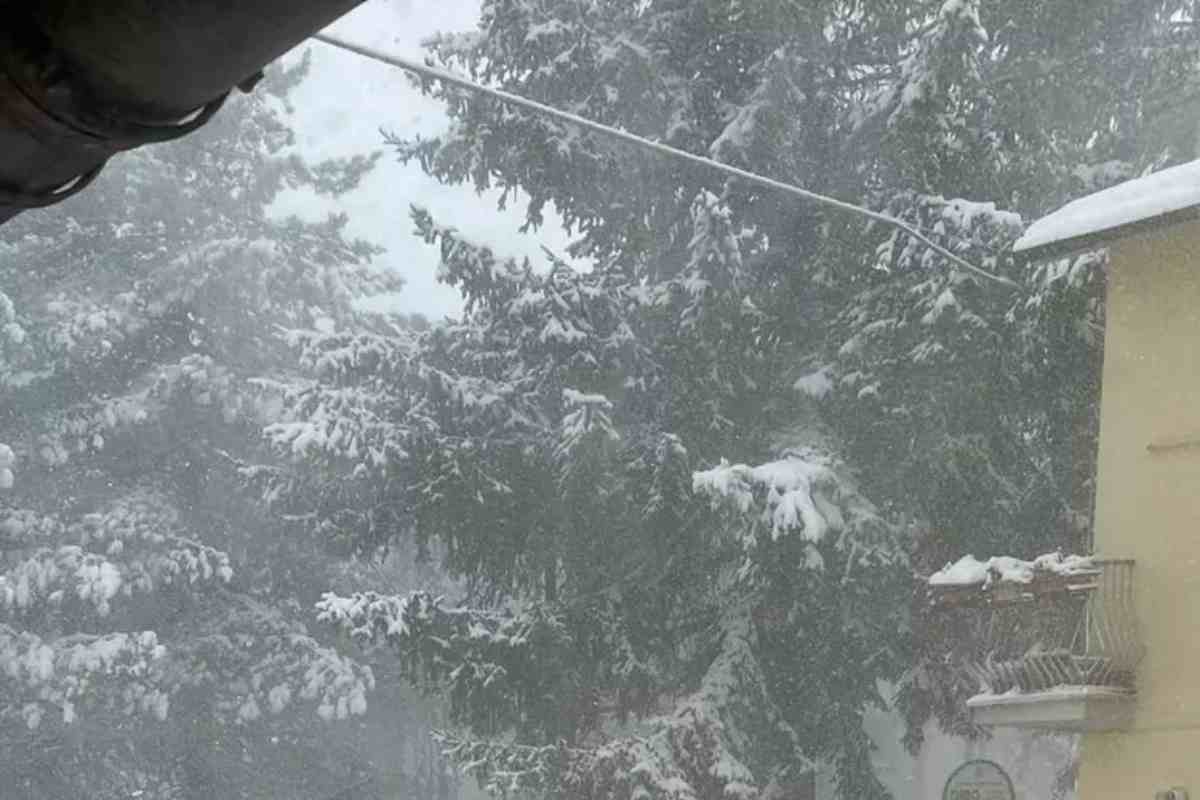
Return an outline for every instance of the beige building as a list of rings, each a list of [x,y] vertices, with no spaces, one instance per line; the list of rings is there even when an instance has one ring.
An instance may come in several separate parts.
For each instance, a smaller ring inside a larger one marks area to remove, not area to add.
[[[1064,595],[1088,594],[1083,642],[1069,654],[1023,656],[1011,684],[971,700],[975,718],[984,724],[1083,731],[1078,789],[1081,800],[1152,800],[1175,788],[1200,796],[1200,160],[1128,182],[1074,202],[1034,224],[1013,249],[1032,260],[1052,259],[1105,245],[1109,256],[1094,551],[1097,558],[1094,571],[1042,576]]]

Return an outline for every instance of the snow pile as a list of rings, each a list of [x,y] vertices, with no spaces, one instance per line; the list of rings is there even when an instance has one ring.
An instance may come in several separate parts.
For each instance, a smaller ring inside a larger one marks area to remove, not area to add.
[[[940,215],[940,223],[949,223],[953,229],[960,231],[969,231],[979,226],[994,225],[1018,230],[1024,225],[1020,214],[997,208],[994,202],[985,202],[973,201],[962,198],[953,198],[942,203]]]
[[[1068,576],[1095,572],[1097,568],[1094,560],[1089,556],[1065,555],[1056,552],[1039,556],[1031,561],[1027,561],[1007,556],[992,557],[985,561],[981,561],[970,555],[965,556],[931,575],[927,583],[931,586],[964,586],[981,585],[987,587],[997,583],[1029,584],[1038,576]]]
[[[1100,232],[1200,205],[1200,159],[1125,182],[1074,201],[1034,223],[1014,245],[1013,252],[1020,252]]]
[[[723,459],[718,466],[692,473],[692,490],[699,497],[707,497],[713,509],[733,514],[734,529],[746,552],[748,569],[754,558],[753,552],[761,543],[795,535],[806,544],[805,567],[818,570],[825,568],[821,547],[851,554],[852,561],[869,553],[888,560],[896,554],[893,528],[881,518],[873,504],[861,495],[852,479],[847,476],[839,461],[822,448],[806,445],[787,449],[778,460],[758,465],[732,464]]]
[[[793,389],[803,395],[816,399],[824,398],[834,387],[832,371],[826,366],[813,372],[807,373],[796,380],[793,385]]]

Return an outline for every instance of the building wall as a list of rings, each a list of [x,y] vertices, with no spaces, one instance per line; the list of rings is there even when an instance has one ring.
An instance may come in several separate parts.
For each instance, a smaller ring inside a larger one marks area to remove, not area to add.
[[[900,741],[906,727],[900,713],[892,711],[871,711],[865,715],[864,726],[876,747],[872,758],[876,774],[895,800],[941,800],[945,785],[951,774],[966,761],[985,758],[999,764],[1012,779],[1018,800],[1075,800],[1074,794],[1068,791],[1059,796],[1056,790],[1062,773],[1070,770],[1076,754],[1076,739],[1073,735],[1041,733],[1011,728],[995,728],[987,738],[970,740],[947,733],[931,721],[924,727],[925,741],[916,756],[907,752]],[[831,800],[837,796],[830,780],[824,787],[818,787],[818,800]]]
[[[1188,222],[1118,241],[1111,249],[1101,415],[1096,516],[1096,552],[1103,557],[1135,559],[1136,603],[1146,655],[1139,669],[1137,712],[1130,730],[1084,737],[1079,790],[1082,800],[1153,798],[1156,791],[1181,784],[1200,797],[1200,224]],[[1147,446],[1195,438],[1196,446],[1151,453]]]
[[[942,731],[935,721],[926,722],[923,743],[917,754],[909,753],[901,742],[906,730],[905,717],[897,710],[890,707],[869,709],[864,714],[863,727],[873,743],[872,765],[877,777],[895,800],[941,800],[946,782],[955,770],[968,760],[987,759],[999,764],[1012,779],[1018,800],[1077,800],[1077,795],[1061,783],[1065,773],[1070,771],[1078,756],[1078,735],[995,727],[985,738],[968,739]],[[835,767],[826,764],[816,775],[815,800],[839,800]],[[895,697],[895,686],[880,682],[879,688],[882,698]]]

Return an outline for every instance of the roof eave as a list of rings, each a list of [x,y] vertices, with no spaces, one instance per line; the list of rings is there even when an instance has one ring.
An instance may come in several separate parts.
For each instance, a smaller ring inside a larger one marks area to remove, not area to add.
[[[1134,222],[1119,225],[1082,235],[1033,246],[1013,253],[1017,259],[1025,262],[1046,260],[1060,258],[1099,248],[1113,241],[1131,236],[1166,228],[1200,218],[1200,204],[1187,207]]]

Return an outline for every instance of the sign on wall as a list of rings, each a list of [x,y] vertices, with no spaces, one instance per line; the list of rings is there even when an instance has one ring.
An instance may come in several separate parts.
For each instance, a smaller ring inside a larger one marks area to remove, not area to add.
[[[1013,784],[1006,772],[996,762],[979,759],[966,762],[954,770],[947,781],[942,796],[942,800],[1015,800],[1015,792]]]

